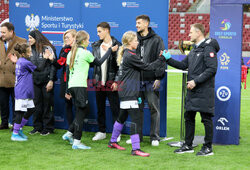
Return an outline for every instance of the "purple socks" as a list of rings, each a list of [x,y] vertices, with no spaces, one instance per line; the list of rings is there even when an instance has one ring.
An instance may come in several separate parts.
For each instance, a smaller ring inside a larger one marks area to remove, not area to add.
[[[130,136],[132,145],[132,150],[136,150],[140,149],[140,141],[139,134],[135,134]]]
[[[21,128],[29,121],[26,119],[22,118],[21,125],[21,127],[19,128]]]
[[[18,134],[19,131],[21,127],[21,124],[18,124],[14,123],[13,132],[14,134]]]
[[[123,124],[121,124],[116,121],[114,124],[113,129],[113,130],[110,142],[113,143],[113,142],[117,142],[117,139],[119,135],[120,135],[123,128]]]

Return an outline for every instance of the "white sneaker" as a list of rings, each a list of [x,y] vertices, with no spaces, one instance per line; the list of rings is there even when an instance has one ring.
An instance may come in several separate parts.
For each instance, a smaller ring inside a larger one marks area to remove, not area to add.
[[[121,134],[120,134],[117,139],[117,142],[120,142],[121,138]]]
[[[131,142],[132,144],[131,139],[129,139],[125,142],[128,144],[131,144]]]
[[[102,140],[106,138],[106,133],[99,132],[98,131],[92,139],[93,141]]]
[[[153,140],[151,144],[153,146],[159,146],[159,141],[157,140]]]

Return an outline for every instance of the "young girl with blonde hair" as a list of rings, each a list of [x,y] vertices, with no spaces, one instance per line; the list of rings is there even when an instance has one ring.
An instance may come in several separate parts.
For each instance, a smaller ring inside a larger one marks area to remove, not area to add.
[[[116,81],[120,83],[120,87],[118,89],[120,100],[120,112],[117,120],[114,125],[111,139],[108,145],[108,147],[117,149],[122,150],[126,149],[117,144],[117,138],[120,134],[122,130],[124,124],[129,114],[131,118],[130,136],[132,144],[132,150],[131,154],[140,156],[147,157],[151,154],[143,152],[140,148],[140,140],[139,135],[140,129],[138,129],[140,124],[140,114],[138,102],[139,95],[140,75],[140,70],[149,70],[154,71],[156,75],[160,73],[157,67],[161,62],[165,62],[164,57],[160,57],[153,63],[149,64],[142,62],[139,56],[137,56],[135,50],[137,49],[138,43],[137,37],[136,33],[132,31],[127,31],[129,32],[125,32],[122,38],[122,46],[119,50],[118,55],[117,62],[119,66],[118,76]]]
[[[70,98],[72,97],[76,109],[75,118],[73,122],[70,126],[67,132],[63,135],[63,139],[69,140],[68,141],[73,144],[71,149],[90,149],[92,148],[81,143],[82,130],[83,126],[83,121],[87,114],[87,106],[88,102],[87,89],[87,79],[88,75],[89,67],[92,62],[92,64],[101,65],[110,55],[112,50],[114,50],[118,46],[111,47],[113,48],[108,48],[106,54],[100,59],[94,57],[91,52],[86,49],[89,44],[89,35],[86,31],[82,30],[77,32],[75,42],[72,47],[72,48],[68,55],[67,60],[67,70],[66,68],[67,76],[66,91]]]
[[[70,51],[75,40],[76,35],[77,31],[74,29],[69,29],[65,31],[63,35],[63,40],[64,44],[60,52],[58,60],[54,60],[53,64],[57,69],[61,69],[62,67],[62,72],[60,80],[60,97],[64,99],[65,99],[66,112],[66,116],[68,124],[68,128],[70,126],[73,121],[73,114],[72,109],[73,105],[72,100],[69,100],[65,97],[68,97],[65,90],[66,88],[66,66],[67,56]]]

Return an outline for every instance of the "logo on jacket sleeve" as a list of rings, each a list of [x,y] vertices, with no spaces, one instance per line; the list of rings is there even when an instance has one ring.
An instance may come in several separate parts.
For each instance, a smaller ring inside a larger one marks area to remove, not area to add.
[[[210,57],[213,58],[215,56],[213,52],[210,52]]]

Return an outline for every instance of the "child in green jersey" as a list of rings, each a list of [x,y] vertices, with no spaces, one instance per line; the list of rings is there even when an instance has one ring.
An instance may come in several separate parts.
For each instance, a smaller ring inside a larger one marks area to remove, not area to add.
[[[67,132],[63,135],[63,139],[67,140],[72,144],[72,149],[90,149],[92,148],[81,143],[82,130],[83,126],[83,121],[87,114],[87,106],[88,102],[87,89],[87,80],[89,68],[90,64],[101,65],[110,55],[112,51],[116,51],[118,47],[117,45],[113,47],[107,47],[107,51],[105,55],[100,59],[94,57],[91,52],[86,49],[89,43],[90,36],[86,31],[82,30],[77,32],[75,42],[72,47],[72,48],[67,57],[67,66],[66,71],[67,75],[66,92],[70,95],[68,95],[70,100],[71,96],[76,109],[75,118],[73,122],[70,126]]]

